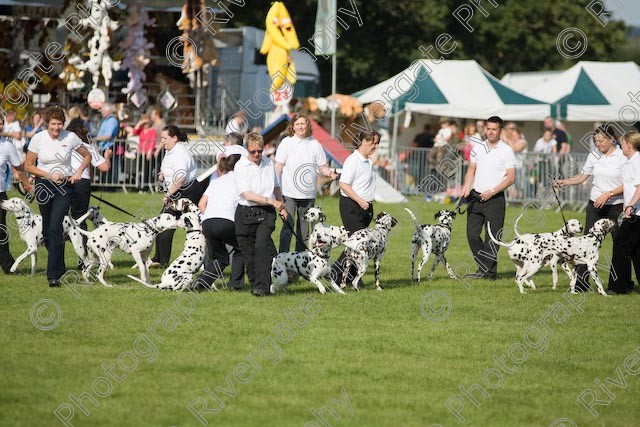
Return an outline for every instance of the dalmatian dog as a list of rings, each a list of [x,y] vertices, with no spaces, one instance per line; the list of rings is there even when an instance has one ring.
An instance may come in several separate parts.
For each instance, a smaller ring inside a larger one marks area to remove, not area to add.
[[[319,207],[312,207],[303,215],[303,219],[313,226],[311,234],[312,236],[315,232],[317,235],[321,234],[330,236],[331,240],[330,244],[331,248],[335,248],[344,242],[350,236],[344,226],[337,226],[325,225],[326,217]]]
[[[284,252],[275,256],[272,262],[271,273],[271,282],[270,291],[273,295],[277,290],[286,291],[286,286],[290,280],[290,276],[302,276],[317,286],[319,292],[323,294],[327,293],[325,287],[320,280],[323,277],[328,277],[330,285],[337,293],[344,294],[344,292],[331,278],[331,270],[329,262],[331,249],[331,243],[335,237],[328,232],[325,232],[321,229],[312,233],[309,240],[309,250],[300,252]]]
[[[78,229],[80,233],[88,237],[87,243],[88,255],[83,270],[83,277],[87,283],[93,267],[98,267],[97,278],[104,286],[111,287],[104,279],[104,272],[110,264],[114,249],[118,248],[132,255],[141,273],[141,280],[145,283],[150,283],[148,267],[146,261],[157,234],[165,230],[179,227],[178,219],[169,213],[165,213],[140,223],[127,222],[123,223],[109,222],[90,232]]]
[[[206,240],[203,234],[198,213],[187,209],[180,217],[178,221],[178,226],[186,230],[186,239],[184,248],[182,252],[169,266],[163,273],[159,284],[154,285],[143,281],[129,274],[128,277],[149,287],[159,289],[167,289],[177,291],[189,290],[192,285],[192,280],[193,276],[200,268],[204,261],[204,256],[206,244]]]
[[[489,222],[487,228],[488,235],[495,244],[509,248],[508,252],[510,258],[516,267],[516,278],[520,273],[524,264],[531,258],[533,254],[540,254],[545,261],[545,265],[549,265],[552,271],[553,290],[556,289],[558,280],[557,265],[560,259],[555,251],[556,241],[572,237],[584,230],[579,220],[575,219],[568,220],[565,226],[554,232],[548,233],[535,233],[519,234],[517,228],[517,224],[524,214],[524,211],[516,219],[514,226],[514,231],[516,236],[510,243],[503,242],[494,237]],[[528,285],[532,290],[536,289],[535,285],[529,277],[524,283]],[[520,288],[521,293],[524,293],[524,289]]]
[[[388,235],[392,227],[397,224],[397,220],[390,214],[386,212],[380,212],[376,218],[374,228],[369,228],[356,231],[342,244],[345,246],[345,263],[343,267],[343,274],[341,284],[341,288],[346,287],[346,283],[347,277],[351,264],[355,265],[357,269],[357,273],[352,282],[352,287],[356,290],[358,290],[357,284],[366,271],[370,260],[374,260],[375,272],[375,285],[377,290],[381,290],[379,276],[379,267],[380,261],[385,252],[388,241]]]
[[[421,270],[431,254],[434,253],[434,259],[429,277],[431,279],[438,264],[443,263],[450,278],[455,279],[455,275],[444,255],[450,243],[453,220],[456,218],[456,211],[442,210],[438,211],[434,216],[438,223],[434,225],[420,225],[412,211],[405,207],[413,221],[415,229],[412,238],[411,280],[414,281],[414,269],[416,257],[419,249],[422,249],[423,257],[418,267],[417,276],[417,282],[421,281]]]
[[[550,243],[546,243],[547,246],[551,246],[554,253],[558,255],[563,264],[563,268],[567,273],[571,279],[570,286],[571,293],[576,293],[575,288],[575,284],[577,280],[577,274],[575,271],[575,265],[585,264],[590,275],[594,280],[601,295],[607,295],[603,288],[602,283],[597,272],[597,264],[599,257],[599,249],[607,233],[611,231],[615,225],[615,221],[608,219],[599,219],[593,226],[586,235],[575,237],[569,237],[556,239]],[[546,251],[532,254],[532,256],[526,260],[516,278],[517,283],[521,292],[524,293],[522,285],[525,281],[539,270],[544,264],[548,255]],[[541,241],[533,244],[542,245]],[[536,240],[541,240],[541,238],[536,238]]]
[[[31,257],[31,275],[35,275],[37,262],[37,252],[38,246],[44,245],[43,226],[43,220],[41,215],[34,213],[23,199],[16,197],[0,202],[0,208],[13,213],[17,220],[21,239],[27,244],[27,248],[15,261],[9,271],[15,273],[20,263],[28,257]],[[86,258],[86,250],[84,246],[82,236],[78,231],[79,227],[67,215],[63,220],[63,238],[71,241],[75,251],[83,262]],[[80,223],[93,216],[93,212],[90,210],[85,214],[76,221]]]

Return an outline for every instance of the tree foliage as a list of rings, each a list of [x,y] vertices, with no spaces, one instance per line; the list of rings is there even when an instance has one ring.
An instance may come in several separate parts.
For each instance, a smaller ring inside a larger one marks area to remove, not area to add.
[[[338,92],[350,93],[370,86],[404,69],[415,59],[422,58],[420,48],[435,44],[437,37],[446,32],[457,44],[456,49],[447,55],[442,55],[444,59],[474,59],[499,78],[507,72],[566,69],[581,60],[613,61],[623,45],[628,28],[623,22],[605,19],[606,25],[602,25],[585,9],[591,0],[492,0],[499,7],[494,7],[490,0],[479,1],[487,16],[471,0],[395,0],[352,0],[356,5],[364,24],[359,27],[354,19],[344,17],[349,29],[338,28]],[[317,0],[284,1],[294,22],[302,47],[313,48],[309,41],[313,34]],[[556,46],[559,33],[568,28],[577,28],[587,37],[586,49],[580,57],[571,60],[561,55]],[[264,17],[272,2],[265,0],[255,0],[241,8],[234,9],[233,23],[237,26],[248,25],[264,28]],[[322,74],[322,94],[330,93],[331,61],[318,56],[317,64]],[[464,16],[460,7],[473,10],[473,15],[466,26],[453,16],[455,11]],[[338,7],[351,9],[350,1],[338,0]]]

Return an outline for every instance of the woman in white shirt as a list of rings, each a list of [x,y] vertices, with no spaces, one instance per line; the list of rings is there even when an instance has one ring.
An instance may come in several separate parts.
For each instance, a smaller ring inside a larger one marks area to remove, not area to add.
[[[611,295],[631,293],[634,285],[631,279],[631,263],[635,265],[636,280],[640,281],[640,144],[640,133],[633,131],[622,136],[621,141],[622,150],[627,160],[622,169],[623,185],[623,206],[624,219],[617,234],[617,238],[614,243],[614,251],[611,271],[607,293]]]
[[[368,227],[373,218],[373,202],[375,194],[375,187],[376,177],[371,157],[378,148],[380,141],[380,134],[374,130],[369,132],[360,132],[357,138],[358,142],[356,150],[345,160],[339,182],[341,195],[339,204],[340,214],[344,226],[350,235],[359,230]],[[340,283],[342,276],[342,269],[345,257],[344,251],[332,266],[332,278],[336,283]],[[351,281],[356,272],[356,268],[351,266],[347,280]]]
[[[174,125],[170,125],[163,128],[161,135],[161,141],[165,150],[158,179],[162,182],[166,192],[163,201],[164,205],[162,213],[170,213],[178,217],[180,213],[166,206],[170,201],[186,198],[198,204],[201,194],[200,186],[195,179],[197,167],[191,152],[185,144],[188,140],[185,132]],[[152,265],[168,265],[170,261],[172,242],[175,228],[161,232],[156,238],[156,252],[152,260]]]
[[[597,149],[590,153],[581,172],[571,178],[555,181],[554,185],[560,187],[582,184],[591,176],[593,177],[590,199],[587,207],[585,225],[584,230],[586,234],[597,220],[604,218],[617,219],[622,210],[623,204],[622,167],[626,163],[626,159],[621,150],[615,144],[616,136],[613,126],[602,125],[596,129],[594,138]],[[585,292],[589,287],[589,275],[585,265],[579,265],[576,270],[578,275],[576,290]],[[614,252],[617,233],[613,231],[612,236],[614,242]]]
[[[44,111],[43,115],[47,130],[34,135],[30,143],[26,157],[24,167],[25,171],[36,177],[35,197],[40,207],[40,211],[43,218],[43,236],[48,253],[47,272],[47,278],[51,287],[59,286],[60,278],[65,274],[66,270],[64,259],[64,242],[62,234],[62,224],[65,216],[69,211],[74,191],[74,184],[82,179],[82,174],[91,162],[91,156],[87,149],[82,146],[82,141],[73,133],[63,130],[65,115],[62,109],[58,107],[52,107]],[[72,154],[76,150],[82,157],[82,163],[74,170],[71,165]]]
[[[275,226],[276,213],[280,214],[283,219],[287,220],[287,214],[281,193],[273,162],[263,155],[264,143],[262,136],[256,133],[249,133],[246,137],[246,143],[247,155],[242,157],[236,164],[234,169],[238,194],[240,195],[235,215],[235,227],[237,240],[245,259],[247,272],[251,285],[251,293],[256,296],[264,296],[269,295],[271,280],[270,270],[272,261],[277,252],[272,237]]]
[[[218,279],[229,264],[230,255],[227,251],[226,245],[233,247],[232,270],[229,285],[230,290],[238,291],[243,288],[244,280],[244,258],[237,241],[235,230],[235,214],[239,196],[236,187],[236,180],[234,171],[235,165],[240,159],[244,148],[237,146],[228,146],[225,151],[218,154],[217,162],[218,170],[218,177],[211,182],[199,202],[199,207],[203,215],[202,231],[206,239],[209,259],[205,264],[205,271],[197,278],[196,283],[199,288],[211,289],[213,282]]]
[[[310,119],[307,115],[299,113],[293,116],[287,128],[288,136],[283,139],[278,146],[275,158],[275,166],[278,176],[281,180],[281,187],[285,204],[287,210],[289,227],[283,227],[280,234],[279,252],[289,252],[293,227],[302,241],[296,240],[295,251],[304,251],[308,242],[309,230],[309,224],[303,220],[304,214],[314,205],[317,188],[318,171],[333,179],[337,179],[337,174],[329,169],[324,149],[316,139],[312,137],[312,131]]]

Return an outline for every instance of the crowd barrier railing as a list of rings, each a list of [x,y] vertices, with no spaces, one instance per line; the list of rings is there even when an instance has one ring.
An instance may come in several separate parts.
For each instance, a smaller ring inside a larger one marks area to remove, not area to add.
[[[378,174],[387,181],[397,190],[404,194],[423,195],[428,198],[441,196],[445,194],[456,197],[460,194],[468,164],[461,154],[448,147],[441,149],[408,147],[400,149],[388,158],[377,158]],[[562,155],[555,153],[542,153],[529,152],[516,154],[516,182],[506,191],[507,203],[524,204],[539,201],[542,197],[555,199],[551,191],[552,180],[571,177],[580,172],[589,153],[573,153]],[[556,190],[562,205],[577,210],[583,210],[588,203],[591,184],[589,179],[585,183]]]

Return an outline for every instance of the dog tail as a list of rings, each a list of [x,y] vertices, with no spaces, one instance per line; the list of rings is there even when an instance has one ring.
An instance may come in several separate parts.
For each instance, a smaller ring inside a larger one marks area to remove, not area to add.
[[[420,225],[417,219],[411,210],[407,208],[404,208],[409,214],[411,217],[413,221],[415,229],[419,231]]]
[[[151,288],[158,288],[156,285],[150,284],[143,281],[139,278],[132,275],[127,275],[127,277],[144,285]]]
[[[496,244],[506,247],[511,247],[513,244],[515,240],[508,243],[503,242],[494,237],[494,236],[491,230],[490,222],[488,222],[487,225],[487,233],[491,240]]]
[[[83,220],[84,214],[83,217],[79,218],[76,220],[69,216],[69,219],[72,225],[75,229],[77,231],[83,235],[88,237],[91,236],[90,232],[85,230],[81,228],[79,223],[80,223],[86,219],[85,217]]]
[[[524,214],[524,210],[516,219],[514,223],[514,232],[516,236],[516,238],[521,239],[522,237],[519,233],[517,228],[517,224]],[[566,226],[565,227],[566,229]]]

